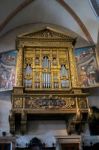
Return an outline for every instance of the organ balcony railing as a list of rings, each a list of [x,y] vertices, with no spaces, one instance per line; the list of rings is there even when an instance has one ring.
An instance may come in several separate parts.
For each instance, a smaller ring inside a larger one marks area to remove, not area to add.
[[[41,95],[39,94],[35,95],[31,94],[27,94],[21,95],[23,94],[17,95],[13,93],[12,96],[12,103],[13,111],[21,113],[23,110],[28,113],[28,111],[32,113],[38,113],[36,112],[43,113],[45,112],[50,113],[80,113],[78,112],[84,113],[88,113],[89,111],[89,107],[87,97],[83,95],[84,96],[74,96],[70,95],[66,96],[67,95],[62,96],[58,95]]]

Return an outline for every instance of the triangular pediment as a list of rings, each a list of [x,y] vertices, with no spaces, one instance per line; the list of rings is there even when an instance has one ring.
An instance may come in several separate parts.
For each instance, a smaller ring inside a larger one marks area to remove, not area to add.
[[[31,38],[46,39],[66,39],[72,41],[75,39],[71,37],[67,35],[66,35],[63,33],[54,29],[49,27],[44,27],[46,28],[41,29],[38,31],[33,32],[31,33],[27,33],[20,36],[19,37],[27,38]]]

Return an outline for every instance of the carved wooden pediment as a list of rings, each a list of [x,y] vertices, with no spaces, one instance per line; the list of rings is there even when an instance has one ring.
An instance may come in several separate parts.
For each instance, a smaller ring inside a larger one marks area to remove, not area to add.
[[[44,39],[65,39],[69,41],[73,41],[75,39],[61,32],[49,27],[46,27],[42,29],[41,30],[30,33],[27,33],[23,35],[21,35],[18,37],[25,38],[29,38]]]

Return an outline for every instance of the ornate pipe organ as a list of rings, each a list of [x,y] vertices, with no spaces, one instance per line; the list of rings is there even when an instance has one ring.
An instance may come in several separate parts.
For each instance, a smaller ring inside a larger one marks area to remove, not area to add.
[[[28,116],[30,115],[33,117],[37,115],[44,117],[45,115],[50,116],[53,118],[59,116],[60,118],[63,117],[66,121],[68,134],[75,131],[77,125],[81,126],[81,122],[86,122],[88,118],[89,111],[90,111],[87,98],[88,94],[83,92],[79,85],[79,84],[73,51],[73,48],[75,40],[73,38],[66,35],[60,32],[48,27],[47,27],[39,31],[32,33],[25,34],[17,37],[16,44],[18,51],[16,71],[16,85],[13,89],[11,101],[12,102],[12,106],[9,118],[10,124],[10,129],[11,133],[16,133],[16,115],[20,115],[20,130],[22,133],[26,133],[27,129]]]

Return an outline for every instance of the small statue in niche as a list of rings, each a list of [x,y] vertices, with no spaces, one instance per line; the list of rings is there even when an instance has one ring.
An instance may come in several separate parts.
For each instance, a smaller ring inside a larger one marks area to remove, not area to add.
[[[82,66],[79,73],[80,76],[79,77],[81,86],[83,87],[87,87],[88,85],[88,76],[86,70],[84,66]]]
[[[56,66],[57,65],[57,61],[56,57],[53,57],[53,65]]]
[[[35,65],[39,65],[40,63],[40,61],[38,55],[35,59]]]

